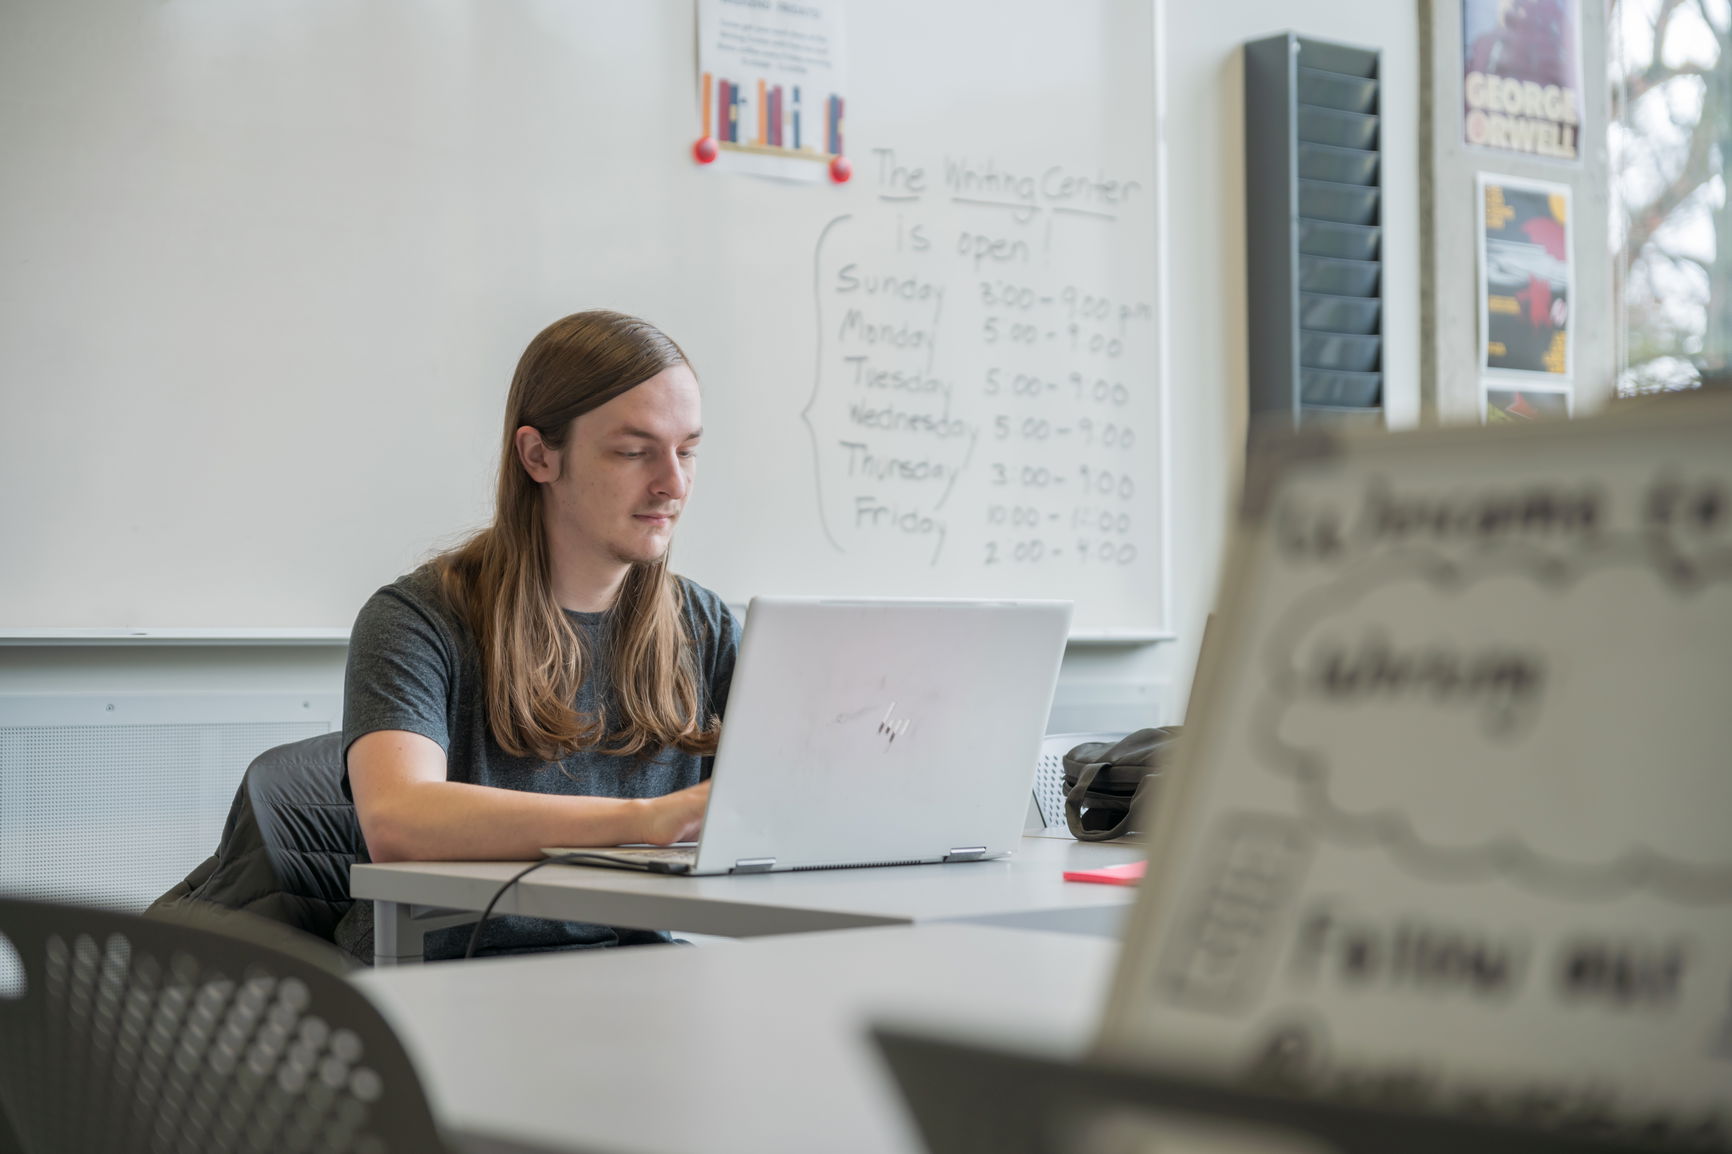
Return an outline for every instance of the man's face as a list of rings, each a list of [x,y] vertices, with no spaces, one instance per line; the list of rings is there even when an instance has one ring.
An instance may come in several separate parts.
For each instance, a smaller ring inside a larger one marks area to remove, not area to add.
[[[553,537],[608,561],[631,563],[656,561],[665,553],[694,479],[701,424],[699,388],[690,368],[679,363],[574,420],[564,449],[559,455],[558,475],[543,487]]]

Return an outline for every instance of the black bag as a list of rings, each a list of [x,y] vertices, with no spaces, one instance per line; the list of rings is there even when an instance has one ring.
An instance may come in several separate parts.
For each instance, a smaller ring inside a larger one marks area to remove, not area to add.
[[[1133,820],[1144,815],[1144,808],[1180,734],[1180,726],[1140,729],[1115,742],[1085,742],[1064,755],[1065,815],[1070,832],[1081,841],[1101,841],[1134,832]]]

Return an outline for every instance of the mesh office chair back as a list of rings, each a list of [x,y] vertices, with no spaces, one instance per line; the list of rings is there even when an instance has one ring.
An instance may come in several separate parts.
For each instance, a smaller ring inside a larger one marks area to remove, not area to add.
[[[318,945],[249,919],[186,911],[150,920],[106,910],[0,898],[0,1105],[24,1154],[150,1152],[164,1154],[233,1154],[245,1152],[389,1154],[445,1150],[418,1077],[391,1027]]]

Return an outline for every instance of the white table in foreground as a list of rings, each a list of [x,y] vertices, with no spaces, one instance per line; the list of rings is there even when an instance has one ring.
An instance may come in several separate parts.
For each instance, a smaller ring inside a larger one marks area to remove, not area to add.
[[[921,1144],[896,1088],[865,1030],[877,1020],[1027,1041],[1051,1053],[1080,1053],[1093,1036],[1119,943],[1103,938],[964,925],[920,925],[779,937],[695,947],[644,947],[376,970],[355,978],[401,1034],[442,1124],[456,1131],[558,1150],[592,1150],[638,1154],[919,1151]]]
[[[877,867],[692,878],[589,866],[550,865],[526,876],[499,901],[494,912],[648,929],[743,937],[932,922],[964,922],[1115,937],[1135,891],[1131,887],[1066,882],[1062,872],[1119,864],[1144,857],[1145,846],[1127,843],[1084,843],[1028,835],[1010,858],[936,865]],[[442,922],[427,919],[428,911],[479,911],[524,863],[420,862],[354,866],[350,876],[353,897],[375,901],[375,961],[382,965],[419,960],[422,935]]]

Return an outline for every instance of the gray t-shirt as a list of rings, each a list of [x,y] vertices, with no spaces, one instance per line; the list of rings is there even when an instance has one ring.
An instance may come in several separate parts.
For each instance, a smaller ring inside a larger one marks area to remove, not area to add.
[[[642,760],[583,750],[555,764],[504,753],[487,725],[479,654],[468,628],[444,601],[434,569],[424,566],[377,591],[362,608],[351,635],[345,680],[343,752],[364,733],[400,729],[429,737],[446,752],[449,780],[531,792],[624,798],[658,797],[708,778],[711,760],[669,748]],[[724,712],[740,633],[737,621],[717,595],[684,578],[677,578],[682,591],[684,625],[694,647],[705,715]],[[664,933],[502,915],[487,921],[476,955],[666,941]],[[591,667],[575,703],[580,714],[593,715],[600,703],[613,701],[606,641],[610,614],[566,612],[584,640]],[[372,902],[357,902],[336,929],[337,943],[362,960],[372,961]],[[428,933],[425,952],[428,960],[463,956],[473,925]],[[357,846],[357,862],[370,861],[364,844]]]

